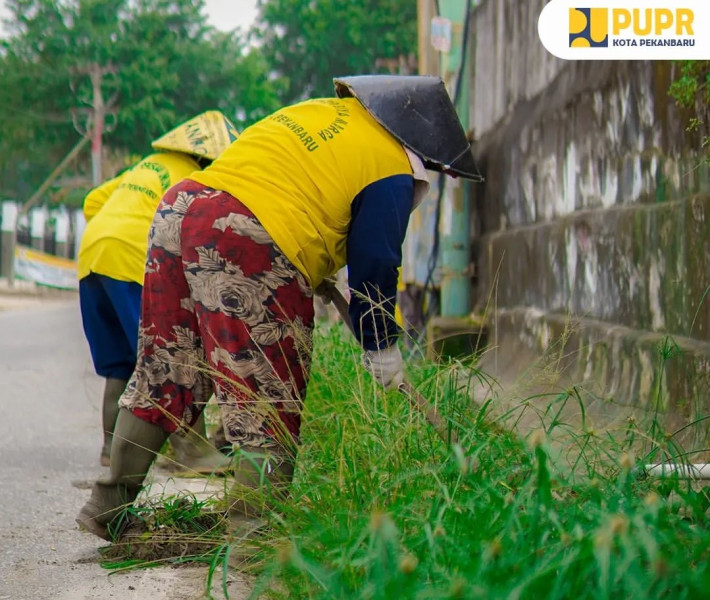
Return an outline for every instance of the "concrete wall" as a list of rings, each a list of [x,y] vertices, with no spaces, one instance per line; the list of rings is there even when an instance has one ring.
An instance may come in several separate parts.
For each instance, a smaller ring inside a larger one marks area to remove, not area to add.
[[[476,138],[475,153],[487,180],[482,186],[472,186],[474,245],[476,311],[489,314],[495,348],[483,363],[498,375],[513,374],[520,366],[501,356],[514,347],[517,356],[538,356],[565,337],[564,352],[569,380],[591,382],[620,405],[645,406],[660,383],[665,388],[664,405],[689,417],[698,412],[710,412],[708,376],[710,372],[710,301],[704,302],[710,281],[710,171],[700,158],[699,139],[685,132],[685,121],[667,94],[675,66],[665,62],[573,62],[558,60],[546,52],[537,37],[537,18],[546,0],[483,0],[472,15],[470,50],[470,118]],[[670,335],[680,350],[660,369],[658,347]]]

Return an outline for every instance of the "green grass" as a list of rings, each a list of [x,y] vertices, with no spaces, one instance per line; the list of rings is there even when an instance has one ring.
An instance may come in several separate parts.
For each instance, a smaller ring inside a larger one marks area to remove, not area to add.
[[[223,511],[215,510],[214,502],[201,500],[188,493],[159,498],[159,502],[132,506],[124,511],[122,518],[114,526],[113,543],[100,549],[103,567],[113,571],[119,571],[173,564],[202,562],[208,564],[217,563],[224,545],[225,529],[225,517]]]
[[[707,510],[710,503],[703,487],[678,480],[645,480],[635,475],[637,464],[670,456],[679,461],[684,452],[655,420],[644,429],[631,422],[618,441],[565,422],[561,415],[566,404],[577,403],[583,416],[583,388],[574,386],[546,399],[541,428],[524,441],[470,401],[472,392],[492,384],[474,365],[410,363],[409,375],[416,388],[436,406],[459,440],[450,448],[399,392],[382,392],[359,365],[360,351],[338,326],[319,331],[303,422],[302,441],[291,496],[267,517],[270,527],[251,566],[256,577],[253,598],[328,599],[513,599],[710,598],[710,545]],[[213,542],[212,550],[200,560],[210,562],[208,590],[233,547]],[[660,348],[660,366],[668,358]],[[561,452],[560,437],[567,441]]]
[[[469,403],[470,393],[486,379],[473,368],[423,366],[409,373],[419,388],[453,424],[460,442],[449,449],[398,392],[382,393],[357,365],[360,352],[334,328],[318,343],[304,421],[303,442],[291,498],[272,520],[273,536],[266,545],[253,597],[346,599],[543,598],[710,598],[710,538],[707,527],[708,498],[704,491],[679,480],[641,480],[633,475],[634,464],[628,436],[615,446],[589,432],[566,432],[578,449],[575,462],[557,460],[558,453],[550,445],[552,430],[563,425],[551,418],[548,428],[534,433],[526,443],[499,427]],[[551,409],[569,400],[581,402],[578,389],[574,388],[550,400]]]

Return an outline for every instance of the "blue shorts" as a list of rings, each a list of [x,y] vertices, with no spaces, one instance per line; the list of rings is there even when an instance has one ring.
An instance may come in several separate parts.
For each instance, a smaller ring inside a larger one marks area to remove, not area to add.
[[[92,273],[79,281],[80,305],[84,332],[89,344],[94,367],[97,374],[103,377],[128,380],[134,370],[137,358],[137,341],[140,312],[142,287],[139,283],[120,281],[96,273]]]

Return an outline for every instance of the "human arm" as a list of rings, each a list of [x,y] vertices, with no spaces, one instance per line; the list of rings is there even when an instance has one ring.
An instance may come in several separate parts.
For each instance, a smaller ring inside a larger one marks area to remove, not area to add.
[[[402,247],[413,202],[413,178],[408,175],[396,175],[373,183],[360,192],[352,204],[352,218],[347,241],[348,280],[351,291],[349,314],[356,335],[364,350],[363,361],[370,372],[386,387],[395,383],[402,369],[401,356],[396,345],[400,330],[394,319],[398,271],[402,260]]]
[[[113,193],[117,188],[123,176],[117,176],[90,190],[84,200],[83,207],[84,216],[87,222],[91,220],[101,209]]]

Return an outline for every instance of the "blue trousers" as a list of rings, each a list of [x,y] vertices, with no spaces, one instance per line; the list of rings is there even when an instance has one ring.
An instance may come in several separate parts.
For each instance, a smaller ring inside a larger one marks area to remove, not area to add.
[[[137,358],[137,341],[140,313],[142,286],[137,283],[116,280],[96,273],[92,273],[79,281],[80,304],[83,327],[89,346],[96,373],[102,377],[128,380],[134,370]]]

